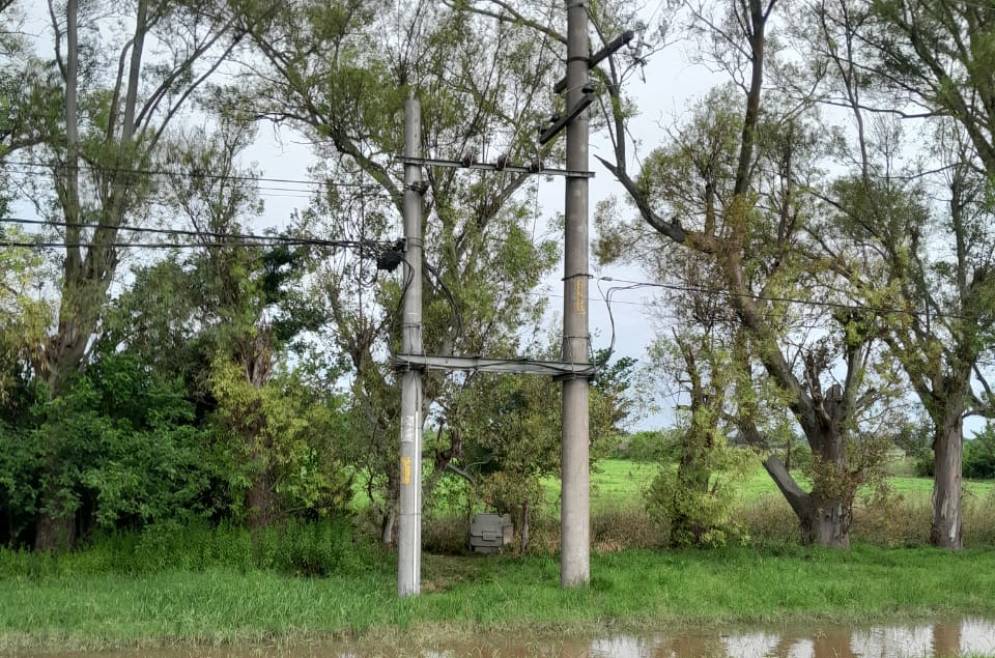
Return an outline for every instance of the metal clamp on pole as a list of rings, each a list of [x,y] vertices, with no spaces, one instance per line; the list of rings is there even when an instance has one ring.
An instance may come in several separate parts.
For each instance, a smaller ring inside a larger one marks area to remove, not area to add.
[[[606,59],[623,47],[627,45],[635,38],[636,34],[633,30],[628,30],[618,37],[609,43],[603,48],[589,58],[588,68],[593,69]],[[567,90],[568,81],[564,76],[554,87],[554,92],[560,94]]]
[[[586,91],[585,95],[577,102],[574,106],[570,107],[566,115],[559,117],[547,128],[540,134],[539,141],[540,145],[545,145],[570,124],[573,120],[579,116],[594,102],[595,98],[593,91]]]

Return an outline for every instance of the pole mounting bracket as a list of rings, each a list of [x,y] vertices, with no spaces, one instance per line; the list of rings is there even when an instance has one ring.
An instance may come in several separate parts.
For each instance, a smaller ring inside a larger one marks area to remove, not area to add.
[[[540,133],[539,140],[540,145],[545,145],[564,129],[585,110],[594,102],[595,98],[593,93],[588,92],[573,106],[571,107],[565,115],[558,117],[554,123]]]
[[[588,68],[592,69],[623,47],[628,44],[635,38],[636,34],[634,30],[627,30],[621,35],[607,44],[600,50],[589,58],[588,63]],[[554,92],[561,95],[567,88],[567,78],[563,77],[554,87]]]

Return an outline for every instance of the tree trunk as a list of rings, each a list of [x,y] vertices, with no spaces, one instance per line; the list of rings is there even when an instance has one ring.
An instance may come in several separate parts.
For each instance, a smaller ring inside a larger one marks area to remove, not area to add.
[[[963,547],[961,507],[963,434],[962,415],[959,409],[948,409],[943,420],[936,429],[934,440],[934,468],[933,517],[930,538],[931,543],[936,546],[955,550]]]
[[[397,518],[395,505],[390,504],[387,510],[381,526],[381,540],[383,545],[388,547],[393,546],[395,542]]]
[[[72,547],[76,536],[76,521],[75,514],[57,511],[59,507],[55,493],[48,491],[43,495],[42,504],[42,510],[37,521],[34,548],[38,551],[63,551]]]
[[[520,551],[523,555],[527,551],[530,538],[530,508],[528,501],[527,501],[522,504],[520,531]]]
[[[810,494],[801,489],[780,459],[772,456],[765,460],[764,466],[795,513],[799,521],[802,543],[808,545],[817,545],[835,548],[848,548],[851,523],[851,507],[843,500],[820,495],[816,492]]]
[[[264,472],[260,473],[254,480],[246,494],[246,504],[248,512],[248,526],[254,530],[268,527],[275,520],[277,513],[276,495],[274,489],[274,479],[271,469],[267,468]]]
[[[399,521],[399,470],[396,466],[387,472],[387,482],[384,515],[381,521],[381,542],[386,547],[392,547],[396,544]]]
[[[697,546],[701,544],[702,536],[710,529],[704,526],[687,511],[688,505],[698,505],[709,492],[709,482],[711,474],[707,466],[708,454],[713,446],[710,432],[706,432],[709,438],[704,439],[693,430],[685,436],[682,455],[679,464],[673,501],[674,511],[671,532],[671,546],[677,548],[689,545]]]
[[[800,525],[803,544],[816,545],[834,548],[849,548],[849,534],[851,522],[849,506],[842,501],[821,499],[814,496],[810,498],[808,509],[800,518]]]

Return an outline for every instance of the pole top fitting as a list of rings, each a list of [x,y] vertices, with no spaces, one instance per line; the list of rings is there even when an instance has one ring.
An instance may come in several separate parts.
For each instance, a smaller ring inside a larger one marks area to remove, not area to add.
[[[422,180],[413,183],[407,186],[407,190],[413,191],[420,195],[424,195],[429,189],[429,185],[427,181]]]

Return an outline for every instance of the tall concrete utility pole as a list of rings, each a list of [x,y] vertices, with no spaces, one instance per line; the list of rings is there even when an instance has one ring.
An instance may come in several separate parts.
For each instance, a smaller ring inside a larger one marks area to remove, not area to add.
[[[564,377],[562,392],[562,427],[561,464],[562,486],[561,529],[561,587],[572,587],[588,583],[590,575],[589,435],[588,379],[586,375]],[[588,288],[589,284],[588,205],[588,176],[571,175],[566,178],[564,307],[562,361],[569,363],[587,363],[589,358]],[[566,0],[568,16],[567,108],[579,107],[588,95],[590,57],[588,38],[587,0]],[[571,119],[567,126],[566,147],[567,169],[577,173],[588,171],[589,122],[585,109]]]
[[[400,520],[398,544],[398,594],[403,597],[420,593],[422,487],[421,482],[422,428],[422,377],[420,368],[409,366],[401,374],[400,481]],[[423,256],[421,170],[419,165],[408,162],[405,166],[404,219],[405,251],[402,350],[405,354],[423,355],[422,330],[422,260]],[[410,97],[405,104],[405,158],[421,159],[421,113],[419,100]]]

